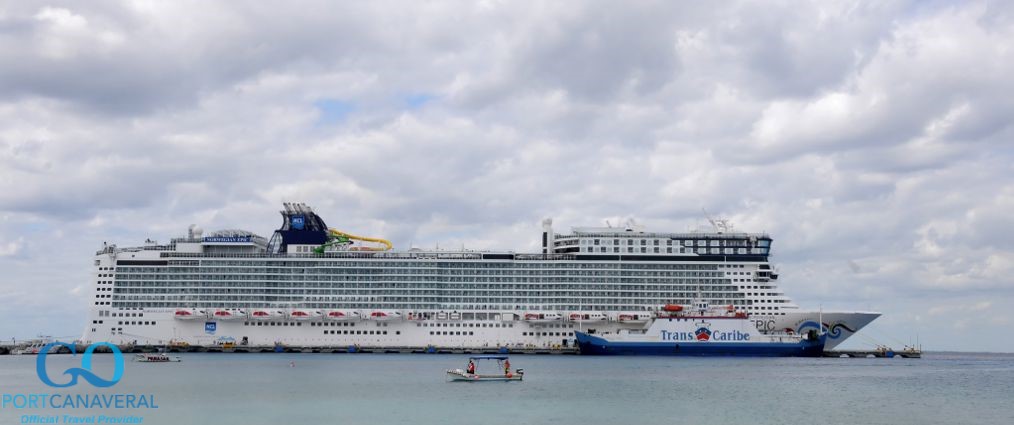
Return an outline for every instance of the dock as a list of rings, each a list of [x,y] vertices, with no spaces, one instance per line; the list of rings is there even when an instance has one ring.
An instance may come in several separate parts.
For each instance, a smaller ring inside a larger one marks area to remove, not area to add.
[[[216,345],[208,346],[186,345],[121,345],[117,347],[124,353],[154,353],[158,352],[183,353],[331,353],[342,354],[346,353],[405,354],[521,354],[544,355],[571,355],[578,354],[578,349],[574,347],[443,347],[429,346],[302,346],[278,345]],[[0,355],[15,353],[18,347],[9,343],[0,346]],[[81,354],[88,346],[83,344],[75,344],[76,351]],[[108,352],[109,350],[99,346],[95,353]],[[63,348],[57,353],[70,353],[67,349]]]
[[[447,347],[425,346],[308,346],[273,345],[216,345],[208,346],[186,345],[120,345],[120,350],[124,353],[153,353],[166,351],[172,353],[323,353],[346,354],[366,353],[379,354],[462,354],[470,355],[489,354],[547,355],[574,355],[579,354],[577,347]],[[922,349],[907,347],[902,350],[895,351],[887,347],[879,347],[872,350],[830,350],[823,353],[824,358],[922,358]],[[12,354],[32,344],[27,341],[18,343],[0,343],[0,355]],[[87,346],[82,344],[76,344],[75,348],[78,353],[83,352]],[[53,354],[70,353],[64,348]],[[109,351],[101,348],[95,352]]]
[[[896,351],[886,347],[878,347],[877,349],[871,350],[830,350],[823,353],[824,357],[845,358],[892,358],[896,357],[907,358],[922,358],[922,349],[905,347],[905,349]]]

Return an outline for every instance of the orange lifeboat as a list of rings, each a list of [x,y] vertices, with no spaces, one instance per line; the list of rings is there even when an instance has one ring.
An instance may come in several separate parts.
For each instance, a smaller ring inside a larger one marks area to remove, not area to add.
[[[679,312],[683,311],[683,306],[681,305],[671,304],[667,304],[663,307],[663,311],[670,312]]]

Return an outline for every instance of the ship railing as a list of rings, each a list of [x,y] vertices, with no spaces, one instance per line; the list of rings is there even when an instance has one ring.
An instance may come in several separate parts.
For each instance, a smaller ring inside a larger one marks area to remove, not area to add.
[[[576,256],[572,254],[515,254],[514,260],[575,260]]]
[[[300,253],[200,253],[174,252],[163,252],[159,255],[164,258],[298,258],[308,258],[312,259],[325,258],[348,258],[371,259],[482,259],[482,253],[396,253],[374,252],[326,252],[322,254],[308,253],[304,254]]]
[[[558,240],[568,238],[602,237],[603,238],[660,238],[683,239],[732,239],[741,238],[746,239],[750,238],[765,239],[770,239],[769,233],[749,233],[743,232],[721,233],[714,232],[700,233],[689,233],[641,232],[603,232],[593,231],[587,232],[579,231],[571,234],[559,234],[554,237]]]

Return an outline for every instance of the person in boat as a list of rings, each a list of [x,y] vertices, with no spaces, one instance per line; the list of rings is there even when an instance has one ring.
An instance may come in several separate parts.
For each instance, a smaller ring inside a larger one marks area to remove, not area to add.
[[[505,359],[504,366],[504,371],[505,375],[509,375],[510,373],[510,364],[509,359]]]
[[[470,374],[475,374],[475,365],[473,361],[473,360],[470,359],[467,367],[466,372]]]

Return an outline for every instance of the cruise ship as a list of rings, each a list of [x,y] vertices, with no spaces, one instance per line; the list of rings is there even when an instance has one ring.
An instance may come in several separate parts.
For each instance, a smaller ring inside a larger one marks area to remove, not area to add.
[[[649,232],[636,226],[575,228],[567,233],[556,233],[549,218],[542,223],[541,251],[529,253],[457,250],[396,250],[388,240],[353,235],[329,227],[313,209],[302,203],[285,203],[280,227],[268,238],[243,230],[204,231],[192,225],[186,235],[162,244],[151,240],[137,247],[102,246],[94,258],[94,278],[87,326],[80,341],[148,345],[320,346],[463,348],[501,347],[550,348],[574,347],[577,333],[605,336],[646,329],[664,306],[704,302],[746,314],[760,332],[799,334],[815,329],[827,335],[826,349],[834,348],[880,315],[876,312],[803,310],[777,288],[778,275],[769,262],[772,239],[769,235],[737,232],[720,222],[711,231]]]

